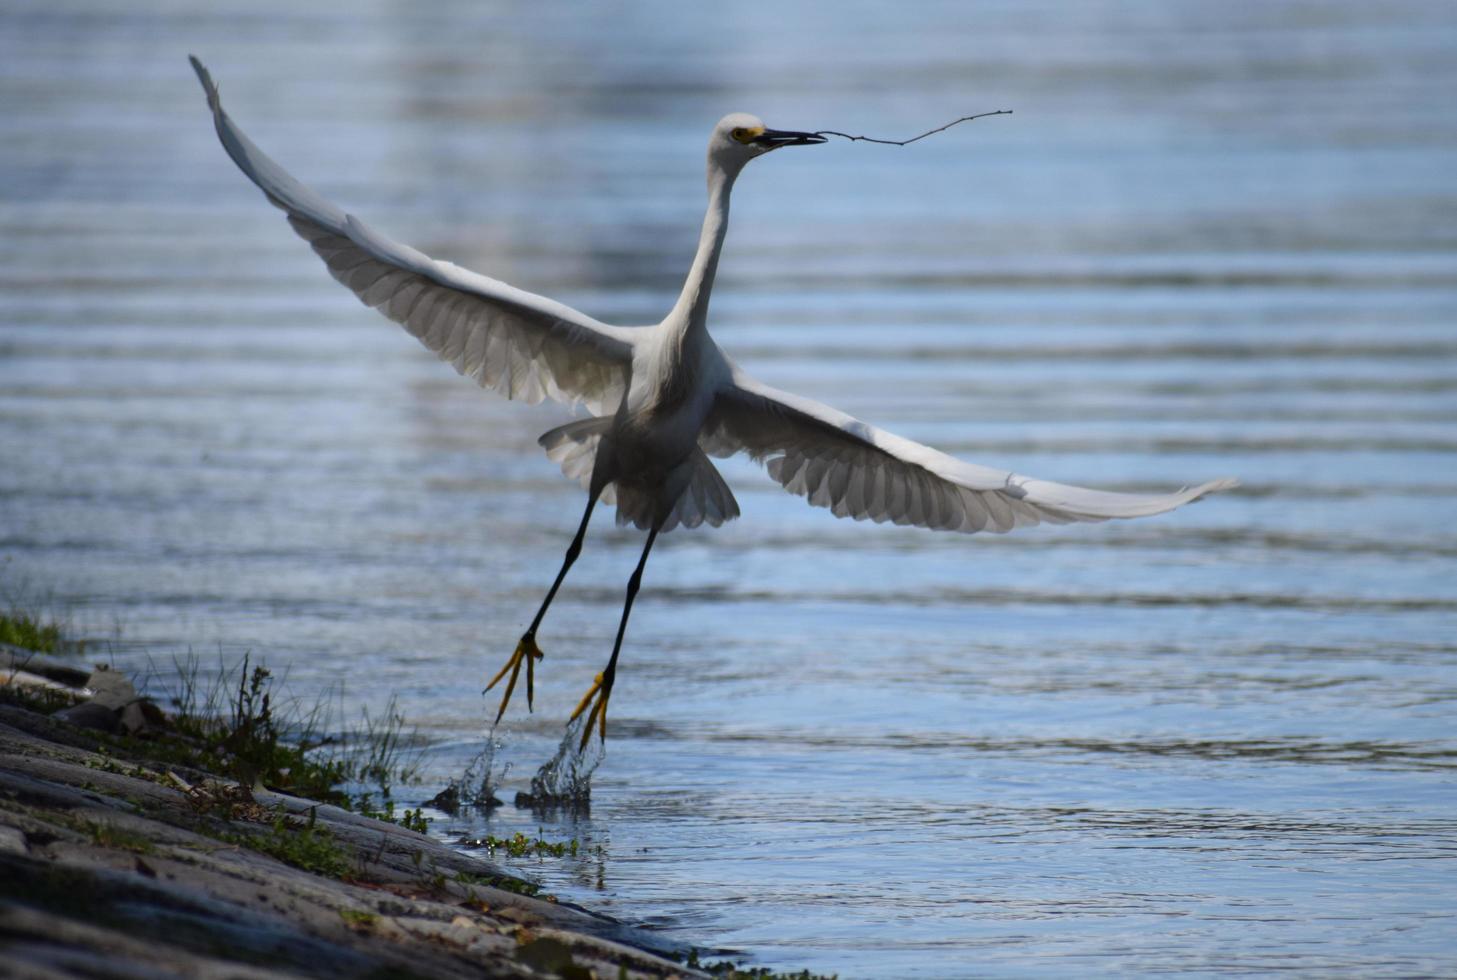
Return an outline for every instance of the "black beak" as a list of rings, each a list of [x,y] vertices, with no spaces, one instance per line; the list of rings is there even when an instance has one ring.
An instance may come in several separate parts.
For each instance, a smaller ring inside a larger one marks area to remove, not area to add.
[[[812,133],[766,129],[763,133],[752,140],[753,144],[774,148],[785,146],[813,145],[827,142],[827,137]]]

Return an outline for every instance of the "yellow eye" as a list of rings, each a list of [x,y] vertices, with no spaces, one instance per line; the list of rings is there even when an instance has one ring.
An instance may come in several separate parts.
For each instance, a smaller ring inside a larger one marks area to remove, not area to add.
[[[735,140],[741,143],[748,143],[753,137],[749,130],[744,128],[736,128],[731,131],[731,137]]]

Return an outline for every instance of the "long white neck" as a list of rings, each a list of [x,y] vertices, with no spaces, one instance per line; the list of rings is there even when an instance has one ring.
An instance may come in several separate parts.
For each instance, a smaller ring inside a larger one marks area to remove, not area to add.
[[[700,331],[706,328],[708,307],[720,254],[727,230],[730,194],[736,174],[727,172],[721,167],[711,165],[708,174],[708,204],[696,254],[679,298],[667,321],[677,325],[686,332]]]

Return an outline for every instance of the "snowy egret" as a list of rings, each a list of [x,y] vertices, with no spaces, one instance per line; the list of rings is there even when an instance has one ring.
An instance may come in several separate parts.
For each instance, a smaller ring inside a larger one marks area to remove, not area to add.
[[[611,656],[573,712],[569,723],[587,712],[581,746],[595,729],[605,740],[606,714],[627,622],[656,536],[677,526],[720,525],[740,514],[735,498],[708,457],[746,452],[788,491],[844,517],[962,532],[1001,532],[1042,522],[1098,521],[1159,514],[1236,483],[1222,479],[1160,496],[1107,492],[1039,480],[963,461],[867,424],[828,406],[761,384],[742,371],[712,340],[707,329],[709,300],[727,227],[731,187],[747,162],[783,147],[822,144],[829,134],[771,130],[753,115],[735,113],[720,119],[710,135],[707,157],[708,205],[696,253],[678,300],[664,320],[653,326],[623,327],[604,324],[559,303],[434,258],[382,235],[303,185],[257,148],[221,108],[217,89],[204,65],[192,57],[225,151],[319,255],[335,278],[478,384],[534,405],[545,397],[586,406],[591,415],[553,429],[538,440],[552,460],[587,489],[587,506],[555,579],[516,649],[486,689],[509,675],[496,719],[505,713],[524,663],[529,708],[533,697],[537,629],[580,550],[596,502],[616,503],[618,521],[647,531],[646,543],[630,580]]]

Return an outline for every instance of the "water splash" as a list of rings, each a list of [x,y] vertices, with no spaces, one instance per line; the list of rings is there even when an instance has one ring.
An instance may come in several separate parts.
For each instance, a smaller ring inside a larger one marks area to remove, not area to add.
[[[579,749],[584,719],[579,718],[570,723],[553,757],[540,768],[532,779],[530,793],[518,793],[515,802],[519,806],[548,806],[580,808],[590,804],[590,778],[605,757],[605,747],[600,739],[589,739],[585,748]]]
[[[494,773],[495,754],[503,743],[492,734],[486,740],[485,746],[469,764],[461,779],[462,802],[467,805],[482,807],[498,806],[502,803],[495,795],[494,790],[501,785],[512,767],[510,761],[504,764],[498,776]]]
[[[511,762],[505,763],[498,776],[494,770],[495,753],[504,744],[492,734],[488,734],[484,747],[471,761],[460,778],[452,780],[447,787],[427,804],[452,815],[463,807],[474,807],[487,809],[502,805],[502,801],[495,795],[495,790],[501,785],[511,768]]]

